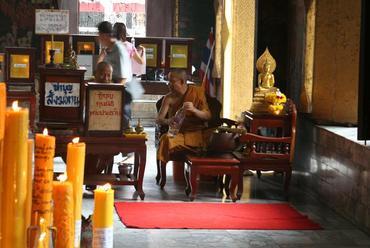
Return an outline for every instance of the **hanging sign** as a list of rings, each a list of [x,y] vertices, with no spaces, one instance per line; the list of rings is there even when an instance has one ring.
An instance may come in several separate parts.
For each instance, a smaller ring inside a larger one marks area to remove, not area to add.
[[[35,33],[38,34],[68,34],[69,32],[69,11],[67,10],[42,9],[41,9],[36,9],[35,16]]]

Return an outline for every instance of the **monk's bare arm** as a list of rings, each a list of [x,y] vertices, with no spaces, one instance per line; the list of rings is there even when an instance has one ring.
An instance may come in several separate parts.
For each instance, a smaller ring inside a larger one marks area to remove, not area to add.
[[[171,100],[172,100],[170,96],[166,95],[163,100],[162,105],[158,114],[158,116],[156,122],[159,124],[164,125],[168,125],[170,121],[170,119],[168,118],[166,118],[166,116],[168,113],[171,102]]]
[[[183,106],[185,110],[186,110],[193,113],[196,117],[202,120],[206,120],[204,121],[211,119],[211,114],[208,108],[203,110],[200,110],[195,107],[192,102],[184,102]]]

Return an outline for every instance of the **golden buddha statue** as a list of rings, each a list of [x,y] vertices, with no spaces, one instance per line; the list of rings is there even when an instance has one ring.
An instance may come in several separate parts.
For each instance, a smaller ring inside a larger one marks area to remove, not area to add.
[[[275,90],[274,85],[275,81],[273,73],[276,68],[276,62],[275,60],[270,53],[268,49],[267,47],[263,54],[259,57],[256,63],[256,66],[259,73],[258,76],[258,86],[257,91],[263,90],[261,91],[268,90]]]
[[[271,61],[270,63],[267,59],[263,65],[263,70],[258,76],[258,85],[259,89],[268,89],[274,86],[275,81],[274,79],[274,75],[270,72],[271,70]]]
[[[256,63],[256,67],[259,73],[258,76],[258,86],[255,90],[252,105],[250,111],[255,112],[267,112],[269,104],[265,100],[265,96],[267,93],[276,92],[278,89],[274,87],[275,81],[273,73],[276,68],[276,61],[272,56],[267,47],[263,54],[257,59]]]

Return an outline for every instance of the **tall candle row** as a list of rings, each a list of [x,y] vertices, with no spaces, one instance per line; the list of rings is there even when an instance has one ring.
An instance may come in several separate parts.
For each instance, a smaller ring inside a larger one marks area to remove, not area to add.
[[[22,248],[26,247],[28,241],[28,247],[50,247],[50,226],[57,226],[57,231],[55,247],[80,247],[82,192],[84,173],[84,165],[86,145],[75,140],[67,145],[67,169],[68,181],[62,180],[53,183],[53,161],[55,150],[55,138],[46,132],[35,135],[35,143],[28,139],[28,132],[29,114],[27,109],[21,108],[16,103],[10,108],[6,108],[6,87],[4,83],[0,83],[0,247],[7,247]],[[113,236],[112,222],[113,206],[113,190],[98,190],[94,193],[96,198],[94,216],[95,238],[108,231],[108,239],[104,239],[108,245],[112,244]],[[35,157],[34,176],[32,180],[32,170],[33,152]],[[27,231],[30,226],[37,228],[38,232]],[[29,232],[31,238],[27,240]]]
[[[3,160],[0,171],[1,179],[1,222],[1,247],[25,247],[26,243],[26,227],[27,223],[26,219],[27,211],[24,210],[27,208],[27,196],[30,192],[27,188],[27,180],[30,175],[28,169],[28,126],[29,114],[27,109],[18,108],[16,101],[11,108],[6,109],[5,114],[5,119],[3,143]],[[4,114],[2,111],[0,119],[4,120]],[[0,93],[3,95],[6,93]]]

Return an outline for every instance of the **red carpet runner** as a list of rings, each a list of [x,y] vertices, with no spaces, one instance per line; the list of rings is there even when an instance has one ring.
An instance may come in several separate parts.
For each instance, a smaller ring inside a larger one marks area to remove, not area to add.
[[[172,229],[238,229],[261,230],[308,230],[321,229],[320,225],[311,221],[308,217],[301,214],[287,204],[233,204],[211,203],[154,203],[132,202],[117,202],[115,207],[122,222],[129,228],[149,228]]]

